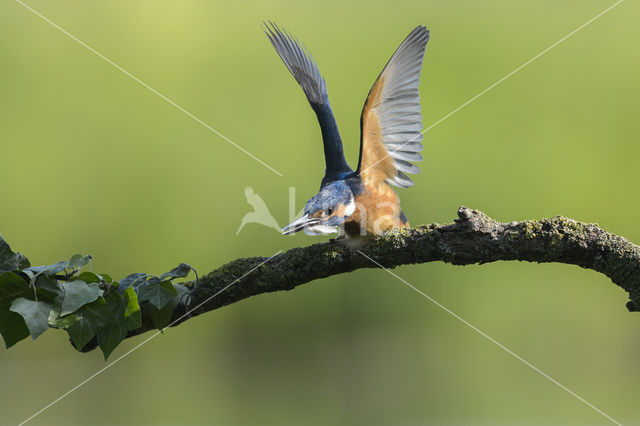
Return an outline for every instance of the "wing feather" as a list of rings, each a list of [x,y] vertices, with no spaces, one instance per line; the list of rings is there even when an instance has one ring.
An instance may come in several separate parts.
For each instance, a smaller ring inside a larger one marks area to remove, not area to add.
[[[366,183],[375,184],[383,181],[401,187],[413,186],[413,182],[405,173],[419,174],[420,169],[409,161],[422,161],[422,129],[419,90],[419,78],[426,45],[429,39],[429,32],[424,26],[418,26],[407,37],[393,55],[374,84],[366,100],[361,117],[361,138],[360,157],[357,171]]]
[[[269,24],[265,24],[265,32],[272,44],[291,73],[302,88],[308,100],[312,106],[320,105],[328,103],[328,98],[326,84],[324,79],[320,73],[317,65],[313,60],[309,52],[292,36],[288,32],[281,30],[274,22],[269,22]]]
[[[326,167],[323,182],[334,180],[353,173],[344,156],[342,143],[336,121],[331,108],[327,92],[326,83],[310,53],[306,49],[298,40],[287,32],[280,29],[274,22],[264,23],[264,31],[281,59],[302,88],[311,106],[316,114],[322,133]]]

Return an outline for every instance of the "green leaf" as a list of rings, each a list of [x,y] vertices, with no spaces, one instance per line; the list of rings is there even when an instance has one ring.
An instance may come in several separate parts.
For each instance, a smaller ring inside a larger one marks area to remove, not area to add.
[[[108,334],[108,330],[113,320],[113,315],[111,310],[107,305],[107,303],[103,297],[99,297],[97,300],[86,305],[81,308],[75,313],[71,315],[77,317],[76,321],[67,329],[69,336],[77,350],[81,351],[86,346],[100,330],[104,334]]]
[[[52,304],[52,308],[49,315],[48,322],[50,327],[67,329],[74,323],[79,320],[79,314],[70,314],[65,316],[61,316],[62,303],[65,293],[62,291],[57,295]]]
[[[19,253],[15,253],[19,256],[19,264],[18,269],[22,270],[31,266],[30,262],[26,256],[21,253],[17,252]]]
[[[71,317],[76,317],[76,321],[68,327],[67,331],[70,338],[78,351],[81,351],[84,347],[96,334],[96,328],[93,322],[81,313],[68,316]]]
[[[29,262],[27,258],[23,255],[19,253],[14,253],[11,249],[8,243],[0,236],[0,272],[9,272],[19,270],[25,267],[29,267]]]
[[[178,294],[173,285],[168,281],[160,281],[156,280],[154,281],[150,281],[143,286],[140,286],[138,290],[138,297],[140,301],[147,301],[158,309],[162,309],[170,301],[176,298]]]
[[[109,284],[113,282],[113,280],[110,275],[106,274],[100,274],[101,279],[106,283]]]
[[[186,286],[181,284],[173,284],[173,285],[176,290],[178,294],[178,299],[181,300],[185,294],[190,293],[191,290]]]
[[[23,319],[20,315],[5,308],[1,308],[0,311],[0,335],[1,333],[7,349],[28,336],[29,336],[29,331]]]
[[[98,343],[104,355],[105,361],[117,345],[127,336],[127,324],[124,316],[127,305],[125,301],[119,293],[112,291],[105,298],[107,308],[111,316],[107,324],[99,328],[97,333]]]
[[[161,275],[159,279],[164,280],[167,278],[173,279],[174,278],[181,278],[185,277],[189,274],[192,268],[189,264],[181,263],[175,268]]]
[[[175,287],[178,294],[177,299],[178,303],[185,305],[185,310],[190,305],[191,301],[191,290],[187,287],[181,284],[173,284],[174,288]]]
[[[162,329],[168,325],[172,320],[175,309],[179,302],[184,301],[184,296],[188,294],[190,290],[186,286],[179,284],[173,284],[173,285],[177,292],[177,297],[174,298],[161,309],[159,309],[152,305],[148,305],[147,313],[151,319],[155,328]]]
[[[100,289],[96,284],[88,285],[85,281],[75,280],[74,281],[68,282],[62,284],[65,292],[64,298],[62,302],[61,315],[63,316],[74,312],[83,306],[96,300],[100,295]]]
[[[0,236],[0,271],[4,272],[17,270],[19,265],[18,259],[15,253],[11,249],[8,243]]]
[[[50,265],[40,266],[25,268],[24,272],[28,271],[32,272],[37,275],[54,275],[62,271],[68,267],[68,263],[63,261]]]
[[[62,301],[64,297],[64,293],[62,291],[53,301],[51,310],[49,314],[48,321],[49,326],[53,328],[67,328],[78,318],[74,315],[68,315],[64,317],[60,316],[61,311]]]
[[[161,309],[159,309],[152,305],[148,305],[147,313],[151,319],[155,328],[160,330],[167,326],[170,322],[173,316],[174,309],[177,305],[177,299],[174,299],[166,305]]]
[[[116,321],[117,322],[119,321],[124,322],[124,314],[127,307],[127,303],[123,296],[116,292],[111,291],[108,295],[104,297],[107,309],[110,314],[110,322]]]
[[[61,294],[63,291],[62,287],[58,283],[57,279],[45,275],[41,275],[36,278],[36,287],[47,291],[56,294]]]
[[[77,350],[80,351],[90,342],[99,330],[108,328],[114,320],[112,312],[107,303],[103,297],[98,297],[97,300],[83,306],[79,310],[74,313],[64,317],[65,319],[70,317],[75,319],[67,329],[69,336]]]
[[[72,268],[80,268],[86,265],[90,262],[92,258],[91,255],[84,256],[80,254],[77,254],[72,256],[68,263],[69,267]]]
[[[38,330],[38,320],[42,318],[38,316],[33,328],[28,328],[21,314],[13,309],[9,310],[14,301],[33,297],[33,289],[21,276],[11,272],[0,273],[0,331],[7,347],[11,346],[29,335],[31,329],[35,339],[44,330],[42,321],[39,322],[40,326],[40,330]],[[38,288],[38,295],[50,301],[54,299],[51,293],[45,294],[43,289]],[[41,300],[42,306],[46,305],[51,306]]]
[[[100,283],[102,280],[102,278],[96,274],[95,274],[91,272],[84,272],[80,274],[74,279],[83,281],[87,283]]]
[[[51,305],[45,302],[29,300],[21,297],[11,303],[10,310],[19,314],[22,316],[31,335],[34,340],[45,331],[49,328],[48,323],[48,319],[51,309]]]
[[[134,288],[145,283],[148,275],[145,273],[134,273],[120,280],[118,286],[118,292],[122,292],[129,287],[133,286]]]
[[[53,307],[49,314],[48,323],[50,327],[55,328],[69,329],[69,328],[80,319],[80,316],[76,314],[71,314],[64,316],[60,316],[60,311]]]
[[[5,272],[0,275],[0,310],[8,310],[9,306],[11,305],[12,301],[20,297],[26,297],[32,295],[32,290],[28,283],[20,276],[12,272]]]
[[[63,294],[63,290],[58,284],[57,280],[49,276],[39,275],[36,279],[36,286],[38,293],[38,298],[41,298],[46,301],[51,302],[58,296]]]
[[[77,350],[81,351],[86,345],[96,334],[99,328],[108,325],[112,316],[103,297],[99,297],[98,299],[82,307],[75,313],[69,316],[76,317],[76,321],[67,329],[68,334]]]
[[[127,331],[126,326],[122,326],[121,324],[113,324],[98,331],[98,344],[102,351],[104,356],[105,362],[109,356],[112,352],[122,341],[126,337]]]
[[[100,296],[97,300],[82,307],[78,312],[78,314],[82,314],[89,321],[97,328],[108,324],[111,320],[111,313],[107,306],[104,298]]]
[[[141,312],[136,293],[132,287],[130,287],[125,290],[124,295],[125,300],[127,304],[124,315],[126,324],[128,330],[134,330],[141,327]]]

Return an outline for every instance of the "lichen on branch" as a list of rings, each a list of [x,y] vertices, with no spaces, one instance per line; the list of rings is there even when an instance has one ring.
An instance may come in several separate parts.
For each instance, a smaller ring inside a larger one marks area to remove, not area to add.
[[[138,273],[116,281],[107,275],[84,272],[78,275],[81,267],[90,261],[90,256],[76,255],[68,261],[42,267],[30,267],[26,258],[15,252],[0,237],[0,331],[8,347],[31,335],[34,339],[49,327],[66,329],[73,343],[79,350],[88,351],[100,346],[106,356],[124,339],[155,329],[178,325],[193,317],[262,293],[293,289],[302,284],[363,268],[392,268],[402,265],[441,261],[456,265],[478,264],[511,260],[573,264],[602,273],[629,294],[628,311],[640,311],[640,247],[593,224],[582,223],[560,216],[548,219],[501,223],[476,210],[460,207],[455,222],[446,225],[432,224],[397,230],[371,238],[356,250],[341,242],[324,242],[293,249],[267,257],[240,258],[228,263],[193,281],[175,282],[186,277],[193,268],[185,263],[160,276]]]
[[[587,224],[559,216],[548,219],[501,223],[476,210],[460,207],[457,218],[452,224],[444,225],[435,224],[418,226],[410,229],[400,229],[371,239],[359,250],[385,267],[390,268],[402,265],[441,261],[455,265],[482,264],[502,260],[516,260],[534,262],[553,262],[577,265],[602,273],[629,293],[628,310],[633,311],[640,310],[640,247],[623,238],[601,229],[595,224]],[[290,289],[315,280],[363,268],[379,267],[359,253],[338,242],[324,242],[305,247],[292,249],[276,256],[206,303],[191,312],[191,316],[198,315],[258,294]],[[236,259],[202,277],[193,295],[191,306],[196,306],[220,291],[226,285],[267,259],[262,257]],[[184,307],[176,311],[176,318],[185,312]]]

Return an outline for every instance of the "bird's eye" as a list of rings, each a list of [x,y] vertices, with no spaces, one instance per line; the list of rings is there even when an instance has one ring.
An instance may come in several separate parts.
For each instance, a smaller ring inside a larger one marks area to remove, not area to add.
[[[327,213],[328,217],[329,216],[333,213],[333,209],[332,208],[328,208]]]

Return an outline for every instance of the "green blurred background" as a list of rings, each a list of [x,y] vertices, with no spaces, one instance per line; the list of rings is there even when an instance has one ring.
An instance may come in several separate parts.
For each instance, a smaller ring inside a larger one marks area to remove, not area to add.
[[[120,277],[133,272],[163,272],[184,260],[204,273],[237,257],[262,255],[322,240],[301,235],[286,239],[268,228],[249,224],[236,236],[242,216],[249,211],[243,188],[253,186],[282,226],[288,222],[288,188],[295,186],[297,210],[317,189],[324,169],[319,129],[305,98],[259,28],[261,20],[272,19],[298,36],[312,52],[326,78],[348,158],[356,165],[361,107],[370,86],[393,51],[412,28],[421,23],[431,29],[421,84],[425,128],[599,13],[613,1],[326,1],[322,2],[138,1],[83,2],[31,0],[27,4],[284,174],[276,175],[14,1],[0,3],[0,183],[0,233],[35,264],[53,263],[80,251],[94,255],[94,270]],[[363,270],[304,285],[294,291],[251,298],[168,330],[34,419],[31,424],[410,425],[504,424],[599,425],[611,422],[383,271]],[[459,205],[480,209],[503,221],[564,215],[599,225],[639,243],[638,155],[640,6],[628,0],[425,134],[425,159],[413,189],[398,191],[411,223],[451,222]],[[514,262],[462,267],[436,263],[398,268],[396,273],[624,424],[638,424],[637,384],[640,379],[640,316],[625,311],[626,294],[601,274],[566,265],[541,265]],[[63,332],[49,331],[36,342],[26,340],[10,350],[0,349],[0,424],[16,424],[105,365],[101,352],[76,354]],[[113,360],[146,338],[149,334],[125,341],[112,355]]]

